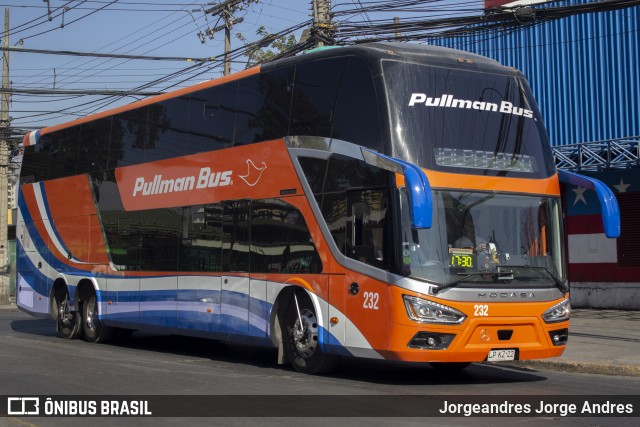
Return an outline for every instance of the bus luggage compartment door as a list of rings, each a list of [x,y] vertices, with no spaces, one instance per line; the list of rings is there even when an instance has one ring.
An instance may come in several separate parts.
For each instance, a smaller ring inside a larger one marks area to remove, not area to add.
[[[187,329],[213,333],[219,333],[220,331],[222,277],[200,276],[179,276],[178,281],[178,327]]]
[[[221,299],[221,332],[223,336],[248,336],[248,331],[249,319],[250,281],[249,277],[237,276],[222,276],[222,282],[221,286],[222,290]]]

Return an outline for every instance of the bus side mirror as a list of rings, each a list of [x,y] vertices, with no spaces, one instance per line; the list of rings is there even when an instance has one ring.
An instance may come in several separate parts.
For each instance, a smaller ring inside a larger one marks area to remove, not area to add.
[[[362,148],[363,157],[366,163],[403,175],[405,179],[405,184],[408,190],[409,198],[409,203],[411,207],[411,216],[412,228],[419,229],[427,229],[432,227],[432,209],[433,205],[431,188],[427,177],[423,170],[414,164],[388,156],[379,153],[368,149]]]
[[[605,233],[608,238],[618,238],[620,235],[620,212],[618,204],[614,194],[604,183],[594,178],[562,170],[558,170],[559,182],[566,183],[594,190],[600,202],[602,219]]]

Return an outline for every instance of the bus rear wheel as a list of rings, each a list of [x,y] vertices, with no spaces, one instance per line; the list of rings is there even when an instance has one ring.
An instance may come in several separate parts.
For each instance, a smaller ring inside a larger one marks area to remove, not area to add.
[[[67,292],[63,294],[52,298],[52,312],[54,313],[56,321],[56,329],[60,337],[67,339],[74,339],[79,338],[82,333],[82,325],[80,313],[77,311],[70,311],[70,305],[69,296]]]
[[[302,292],[295,292],[287,309],[283,334],[284,348],[288,358],[296,371],[308,374],[319,374],[331,370],[335,364],[335,357],[323,352],[319,344],[320,329],[314,307],[308,296]]]
[[[98,317],[98,303],[96,294],[92,293],[89,299],[84,302],[82,308],[82,322],[84,333],[84,339],[89,342],[95,343],[106,342],[110,340],[113,336],[115,331],[114,328],[109,327],[102,324]]]

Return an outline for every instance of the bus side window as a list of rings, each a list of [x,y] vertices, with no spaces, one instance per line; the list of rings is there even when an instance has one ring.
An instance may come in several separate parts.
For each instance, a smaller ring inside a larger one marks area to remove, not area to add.
[[[149,135],[145,147],[144,158],[144,162],[149,162],[182,156],[185,152],[184,141],[188,128],[190,102],[188,97],[185,96],[166,100],[150,106],[148,121]]]
[[[49,160],[49,154],[51,150],[53,139],[51,134],[41,136],[39,143],[35,145],[25,147],[24,151],[21,174],[21,184],[39,182],[48,179],[50,161]]]
[[[113,120],[110,142],[110,165],[114,167],[120,167],[142,163],[144,159],[144,149],[147,143],[148,133],[148,107],[144,107],[128,111],[114,117]]]
[[[161,208],[142,211],[138,218],[138,226],[141,236],[141,246],[140,250],[141,264],[142,271],[176,271],[178,260],[179,232],[182,227],[182,208]]]
[[[141,247],[141,237],[138,219],[140,212],[134,212],[130,213],[122,212],[110,212],[109,215],[102,215],[103,227],[108,240],[110,257],[112,262],[117,270],[134,271],[139,271],[141,267],[140,251]]]
[[[183,208],[183,224],[181,246],[179,257],[179,270],[195,272],[217,272],[222,271],[221,257],[223,236],[222,231],[222,220],[223,204],[211,204],[209,205],[198,205]]]
[[[390,266],[385,242],[388,234],[387,226],[388,199],[386,190],[359,190],[347,192],[348,213],[347,220],[347,246],[346,255],[352,258],[379,268],[388,269]]]
[[[64,129],[52,135],[53,139],[50,153],[51,161],[47,179],[54,179],[76,175],[76,166],[79,140],[80,126],[75,126],[70,128]]]
[[[346,229],[347,207],[346,198],[344,193],[340,193],[336,194],[326,194],[322,195],[321,208],[324,219],[337,246],[341,253],[346,254]]]
[[[185,154],[191,154],[222,149],[231,145],[233,141],[237,99],[238,81],[202,90],[191,94],[189,105],[189,113],[188,132],[185,139]]]
[[[76,174],[99,172],[109,169],[109,143],[111,131],[112,117],[107,117],[99,120],[89,122],[81,125],[80,143],[78,149]]]
[[[289,67],[248,77],[239,81],[234,140],[234,145],[241,145],[281,138],[287,135],[291,102],[291,93],[293,74],[293,69]]]
[[[258,273],[319,273],[322,269],[321,261],[303,216],[295,207],[279,199],[267,199],[263,200],[253,200],[252,205],[251,232],[251,272]]]
[[[340,87],[340,91],[336,105],[331,134],[331,138],[339,139],[367,147],[376,151],[383,152],[381,125],[375,88],[371,71],[363,59],[356,57],[349,57]]]
[[[296,65],[296,71],[289,131],[289,135],[300,135],[330,137],[331,132],[331,123],[333,119],[334,111],[340,81],[346,61],[344,57],[317,61]]]
[[[325,176],[327,169],[328,160],[308,157],[300,157],[298,160],[304,172],[304,174],[314,194],[322,193],[324,184]]]
[[[238,272],[249,272],[249,225],[250,205],[250,201],[235,201],[224,203],[222,230],[223,234],[223,271]]]

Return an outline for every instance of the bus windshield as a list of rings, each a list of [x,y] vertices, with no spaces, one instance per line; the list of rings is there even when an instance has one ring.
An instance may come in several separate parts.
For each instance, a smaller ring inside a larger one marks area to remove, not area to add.
[[[392,155],[427,169],[458,173],[537,178],[548,177],[555,173],[554,165],[542,119],[525,80],[513,75],[503,75],[449,68],[443,68],[396,61],[382,61],[391,120]]]
[[[488,192],[433,191],[433,226],[429,229],[412,229],[411,224],[409,203],[406,189],[402,189],[400,194],[402,237],[402,267],[407,275],[445,285],[454,282],[460,287],[499,287],[507,284],[510,288],[535,288],[555,286],[564,279],[560,222],[560,199],[547,197],[500,194]]]

